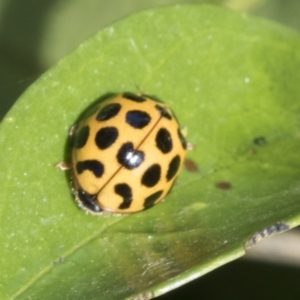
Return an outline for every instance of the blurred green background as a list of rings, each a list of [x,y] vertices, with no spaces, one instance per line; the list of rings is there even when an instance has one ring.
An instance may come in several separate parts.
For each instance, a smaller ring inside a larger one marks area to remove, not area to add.
[[[74,49],[84,40],[104,27],[125,16],[147,8],[170,4],[197,3],[209,2],[216,5],[223,5],[235,10],[270,19],[281,23],[298,31],[300,27],[300,0],[221,0],[217,1],[157,0],[146,1],[132,0],[0,0],[0,121],[26,88],[44,72],[59,61],[62,57]],[[241,299],[300,299],[300,286],[297,279],[300,274],[298,263],[287,264],[278,258],[275,264],[262,260],[253,260],[241,259],[224,266],[184,286],[158,298],[157,299]],[[300,247],[297,243],[292,246],[300,255]],[[297,236],[297,229],[295,229],[293,236]],[[279,240],[279,244],[284,242]]]

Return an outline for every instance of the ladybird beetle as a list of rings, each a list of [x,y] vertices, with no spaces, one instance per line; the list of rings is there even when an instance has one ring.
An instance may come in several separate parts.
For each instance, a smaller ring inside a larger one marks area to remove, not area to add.
[[[169,108],[160,100],[156,97],[147,95],[138,95],[128,92],[112,96],[96,106],[82,118],[72,135],[71,142],[71,155],[72,189],[79,206],[91,214],[99,214],[103,211],[114,213],[128,214],[147,209],[158,203],[167,195],[182,166],[186,152],[187,145],[175,116]]]

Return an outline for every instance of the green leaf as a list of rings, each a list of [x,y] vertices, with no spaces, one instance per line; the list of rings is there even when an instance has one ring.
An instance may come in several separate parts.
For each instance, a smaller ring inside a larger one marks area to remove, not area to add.
[[[0,128],[1,160],[0,180],[1,246],[0,299],[100,299],[129,299],[140,294],[148,298],[162,294],[242,255],[245,243],[255,232],[281,222],[267,230],[267,234],[299,225],[300,163],[299,156],[300,136],[300,39],[298,34],[270,22],[234,13],[218,7],[187,5],[148,10],[129,17],[105,29],[84,43],[43,76],[26,91],[3,121]],[[55,164],[69,155],[65,153],[69,129],[83,109],[104,93],[129,90],[139,92],[136,86],[150,94],[156,94],[172,107],[181,122],[188,129],[188,139],[195,147],[188,154],[188,164],[165,202],[147,211],[127,216],[90,216],[79,210],[72,199],[66,174],[54,168]],[[258,234],[247,243],[251,245],[263,234]]]

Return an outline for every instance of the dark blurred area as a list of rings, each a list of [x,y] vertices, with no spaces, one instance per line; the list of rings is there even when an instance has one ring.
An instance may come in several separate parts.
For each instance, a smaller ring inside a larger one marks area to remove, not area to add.
[[[299,268],[291,268],[269,264],[243,260],[239,259],[221,267],[207,274],[202,277],[155,299],[160,300],[248,300],[276,300],[280,299],[289,300],[295,300],[300,299]]]
[[[39,51],[42,38],[44,33],[45,23],[48,19],[48,15],[52,7],[56,4],[56,0],[39,1],[31,0],[22,0],[6,1],[2,0],[0,24],[0,120],[2,118],[25,89],[41,74],[46,70],[46,67],[40,59]]]

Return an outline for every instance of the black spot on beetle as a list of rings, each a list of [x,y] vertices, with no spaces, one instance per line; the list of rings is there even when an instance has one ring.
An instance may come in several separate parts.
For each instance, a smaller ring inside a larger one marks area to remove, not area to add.
[[[146,112],[138,110],[131,110],[133,111],[128,111],[126,114],[126,122],[133,127],[137,129],[141,129],[148,125],[150,123],[151,119],[150,115]]]
[[[89,126],[85,126],[81,128],[76,133],[72,141],[72,145],[73,147],[78,149],[84,147],[88,139],[89,135]]]
[[[160,165],[156,164],[154,164],[148,168],[145,172],[142,177],[141,183],[145,186],[148,187],[152,187],[156,185],[159,181],[161,176],[161,169]]]
[[[124,92],[122,95],[122,97],[135,102],[143,102],[147,100],[145,97],[137,95],[133,93],[129,92]]]
[[[176,155],[171,161],[169,164],[169,165],[166,177],[169,182],[175,176],[179,169],[181,160],[179,155]]]
[[[173,147],[172,140],[171,136],[168,130],[164,128],[161,128],[157,133],[155,138],[156,144],[158,148],[161,152],[165,154],[170,152],[171,151]]]
[[[78,201],[80,202],[83,207],[84,208],[92,212],[96,213],[100,213],[102,210],[100,206],[96,203],[97,197],[96,195],[91,195],[84,192],[83,190],[79,189],[77,192]]]
[[[166,118],[170,120],[172,120],[172,117],[170,113],[162,106],[157,104],[156,106],[155,104],[155,107],[159,112],[161,116]]]
[[[160,191],[158,191],[154,193],[147,197],[144,201],[144,209],[148,209],[154,206],[156,201],[160,198],[163,192],[161,189]]]
[[[137,150],[133,149],[133,145],[131,142],[127,142],[122,145],[119,150],[117,155],[117,159],[120,164],[126,168],[130,170],[138,167],[144,160],[144,152]]]
[[[178,136],[180,140],[181,144],[183,148],[183,149],[187,149],[187,144],[185,139],[184,136],[183,136],[181,131],[179,127],[178,129],[177,133],[178,131]]]
[[[97,115],[96,118],[97,121],[104,121],[108,120],[112,118],[118,114],[121,108],[121,105],[118,103],[111,103],[102,108]]]
[[[123,198],[123,202],[120,204],[119,209],[126,209],[130,207],[132,200],[132,191],[129,185],[124,183],[120,184],[115,185],[115,193],[122,197]]]
[[[118,137],[118,132],[117,128],[113,127],[105,127],[98,130],[98,131],[95,138],[95,142],[99,149],[103,150],[108,148],[115,142]]]
[[[84,172],[86,170],[91,171],[95,176],[95,177],[99,178],[103,175],[104,171],[104,166],[100,161],[96,160],[83,160],[85,161],[81,161],[77,162],[76,166],[76,170],[78,174],[80,174]]]

